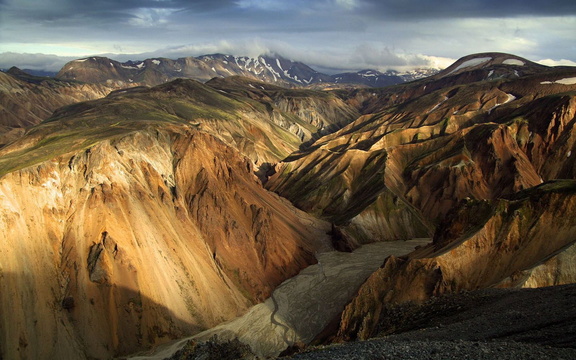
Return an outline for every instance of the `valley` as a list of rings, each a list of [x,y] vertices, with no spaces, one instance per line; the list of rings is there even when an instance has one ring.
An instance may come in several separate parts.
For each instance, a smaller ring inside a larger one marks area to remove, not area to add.
[[[328,324],[331,319],[339,313],[357,288],[389,255],[399,256],[412,251],[415,247],[427,244],[430,239],[415,239],[385,243],[376,243],[365,246],[351,253],[332,251],[327,251],[317,254],[318,263],[310,266],[278,286],[266,301],[251,308],[244,316],[220,325],[177,343],[153,354],[133,357],[132,359],[163,359],[172,356],[183,347],[187,341],[208,341],[216,337],[221,341],[229,341],[238,338],[243,344],[248,344],[254,353],[261,358],[275,358],[287,348],[300,344],[310,343]]]
[[[378,83],[328,90],[301,87],[303,79],[324,79],[301,63],[266,59],[257,61],[223,55],[173,60],[151,59],[141,62],[120,63],[103,58],[80,59],[67,64],[55,79],[32,77],[16,70],[0,74],[0,239],[0,358],[164,358],[191,344],[238,341],[260,358],[307,351],[306,346],[396,336],[394,345],[411,337],[397,333],[448,323],[444,317],[417,306],[480,291],[517,294],[524,288],[570,291],[561,285],[576,283],[576,214],[576,67],[547,67],[508,53],[482,53],[463,57],[448,68],[424,78],[383,87]],[[414,341],[486,341],[501,336],[457,337],[434,333],[427,337],[414,334]],[[478,299],[479,312],[487,312],[501,300],[498,296]],[[572,332],[555,345],[569,352],[576,342]],[[528,336],[509,339],[538,346],[546,343]],[[426,325],[407,315],[413,311],[426,314]],[[237,64],[237,71],[226,75],[226,62]],[[259,67],[264,75],[257,79],[247,70]],[[312,72],[296,77],[295,71]]]

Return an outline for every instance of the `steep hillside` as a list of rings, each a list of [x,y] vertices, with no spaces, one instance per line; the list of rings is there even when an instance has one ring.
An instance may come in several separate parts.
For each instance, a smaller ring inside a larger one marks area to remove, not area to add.
[[[342,315],[337,339],[368,338],[386,321],[388,306],[413,301],[422,301],[432,296],[494,286],[544,286],[575,282],[576,272],[571,264],[575,230],[572,213],[574,206],[574,178],[573,162],[576,104],[576,68],[547,68],[508,54],[486,53],[465,57],[444,71],[428,79],[387,89],[361,90],[339,94],[365,114],[339,131],[317,140],[311,147],[295,153],[279,164],[266,186],[289,199],[299,207],[334,223],[350,246],[365,242],[400,239],[434,234],[434,244],[403,258],[390,258],[364,285]]]
[[[573,145],[574,92],[576,84],[563,79],[576,79],[576,69],[545,68],[534,74],[518,77],[483,78],[459,85],[468,75],[462,72],[391,88],[389,92],[382,90],[366,96],[375,98],[359,102],[364,90],[350,93],[347,101],[359,107],[365,114],[337,132],[321,138],[305,150],[293,154],[277,166],[276,173],[269,180],[267,187],[290,199],[300,208],[326,218],[356,237],[366,241],[399,239],[430,234],[435,225],[464,198],[493,199],[539,184],[545,180],[568,176],[572,168],[564,161],[570,157]],[[466,64],[472,60],[465,58],[459,62]],[[483,69],[487,74],[496,70]],[[511,67],[510,73],[518,71]]]
[[[224,338],[252,332],[251,324],[261,324],[257,336],[247,336],[263,354],[277,354],[286,346],[297,346],[299,341],[361,339],[394,332],[399,308],[441,295],[492,287],[537,287],[575,282],[576,180],[574,165],[576,150],[576,68],[549,68],[509,54],[486,53],[467,56],[433,77],[386,88],[327,91],[284,88],[256,79],[254,70],[280,83],[305,79],[306,66],[280,59],[251,60],[220,55],[174,60],[156,59],[121,64],[99,57],[72,62],[64,75],[94,77],[95,82],[133,85],[100,99],[62,107],[0,150],[0,358],[108,358],[122,356],[205,330],[245,313],[241,319],[205,333],[207,337],[222,331]],[[349,256],[337,253],[324,256],[317,252],[334,248],[349,251],[374,241],[384,256],[369,261],[374,267],[368,271],[364,260],[342,264]],[[2,74],[11,89],[81,85],[71,81],[38,81],[15,71],[13,75]],[[328,296],[326,311],[316,311],[290,290],[297,282],[304,294],[312,283],[319,299]],[[420,244],[431,242],[404,256],[389,256],[386,241],[413,239]],[[336,296],[339,268],[363,274]],[[218,75],[197,80],[181,79],[165,82],[181,73],[189,77],[204,76],[206,68]],[[318,260],[324,260],[278,288],[282,282]],[[314,327],[300,320],[314,311]],[[143,83],[161,83],[155,87],[136,86]],[[278,332],[263,343],[267,331]]]
[[[354,107],[346,103],[334,94],[329,92],[282,88],[262,82],[257,82],[244,77],[230,77],[226,78],[214,78],[205,84],[232,96],[248,98],[266,104],[270,117],[282,127],[287,127],[298,135],[302,141],[308,142],[325,134],[333,132],[354,120],[360,115]],[[296,126],[282,119],[281,113],[293,115],[291,121],[296,123]]]
[[[87,128],[93,124],[106,124],[115,128],[117,121],[133,119],[157,120],[190,123],[202,130],[212,134],[250,158],[255,164],[274,163],[285,157],[299,147],[301,143],[328,126],[340,127],[349,122],[357,116],[357,112],[338,98],[324,93],[301,90],[290,90],[279,88],[271,88],[274,95],[269,95],[265,90],[254,97],[253,88],[247,85],[260,86],[264,83],[246,84],[242,92],[228,91],[226,86],[211,86],[191,80],[181,79],[152,88],[139,87],[115,91],[105,98],[91,102],[82,103],[59,109],[42,127],[52,127],[54,122],[67,123],[69,118],[76,123],[80,117]],[[276,105],[272,97],[289,96],[289,91],[296,104],[308,102],[318,106],[318,111],[311,107],[306,116],[300,117],[297,109],[287,108],[284,111]],[[245,78],[235,81],[248,82]],[[336,116],[328,118],[328,114]]]
[[[449,215],[438,229],[431,245],[421,249],[404,258],[390,257],[366,282],[342,315],[338,336],[343,339],[371,337],[378,331],[391,331],[386,327],[387,317],[394,307],[402,303],[423,301],[433,296],[498,286],[525,286],[529,287],[567,284],[576,282],[576,272],[573,265],[576,224],[573,213],[576,208],[576,180],[566,180],[545,183],[537,187],[519,193],[507,200],[487,201],[468,201]]]
[[[0,353],[3,358],[106,358],[127,354],[210,327],[241,314],[250,305],[265,299],[276,286],[315,260],[313,254],[320,247],[324,247],[329,226],[299,211],[275,195],[264,190],[252,172],[252,163],[235,148],[225,144],[239,145],[227,135],[233,122],[246,127],[241,138],[257,130],[255,117],[243,117],[242,112],[252,108],[252,102],[240,103],[194,81],[182,81],[157,88],[112,93],[108,98],[61,109],[50,120],[33,128],[21,139],[0,150],[0,194],[2,253],[0,267]],[[265,140],[259,139],[253,143],[265,154],[274,153],[263,149]]]
[[[83,84],[33,76],[25,73],[13,67],[8,73],[0,72],[0,147],[22,135],[25,128],[39,123],[49,117],[57,108],[77,102],[96,99],[105,96],[116,87],[99,84]]]

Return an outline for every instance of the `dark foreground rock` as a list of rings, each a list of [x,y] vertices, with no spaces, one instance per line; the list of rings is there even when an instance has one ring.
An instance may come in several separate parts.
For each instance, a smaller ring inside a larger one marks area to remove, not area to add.
[[[388,308],[380,326],[380,338],[312,349],[304,353],[293,355],[293,359],[497,359],[576,359],[576,284],[533,289],[488,289],[434,298],[420,305],[410,303]]]
[[[383,338],[365,341],[332,346],[312,352],[295,355],[290,359],[331,360],[343,359],[350,360],[360,360],[393,359],[397,360],[408,359],[502,359],[516,360],[537,359],[572,359],[576,357],[576,349],[556,348],[511,342],[481,342],[457,340],[453,341],[416,341],[388,340]]]

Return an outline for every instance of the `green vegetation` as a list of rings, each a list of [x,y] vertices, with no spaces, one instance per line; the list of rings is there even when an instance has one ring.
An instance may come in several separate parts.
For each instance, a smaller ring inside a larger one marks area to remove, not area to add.
[[[294,114],[277,110],[270,98],[259,100],[246,96],[230,94],[192,80],[181,79],[152,88],[138,88],[115,91],[103,99],[75,104],[58,110],[53,116],[37,126],[33,127],[19,142],[8,148],[4,148],[0,160],[0,175],[40,163],[66,153],[84,150],[103,140],[110,139],[147,128],[168,125],[192,126],[201,131],[206,131],[226,141],[234,139],[239,140],[228,144],[234,146],[244,144],[247,138],[255,145],[243,150],[257,153],[259,157],[278,159],[283,159],[292,151],[297,149],[302,142],[296,135],[275,123],[271,116],[272,111],[277,112],[283,123],[298,127],[313,134],[319,131],[316,127]],[[282,96],[306,97],[311,96],[326,98],[334,97],[333,95],[311,90],[289,90],[272,87],[271,92],[282,92]],[[252,153],[244,154],[253,157]]]
[[[533,199],[538,199],[543,196],[549,193],[576,194],[576,180],[570,179],[558,179],[554,180],[551,180],[534,187],[522,190],[506,198],[512,200],[518,200],[530,198]]]

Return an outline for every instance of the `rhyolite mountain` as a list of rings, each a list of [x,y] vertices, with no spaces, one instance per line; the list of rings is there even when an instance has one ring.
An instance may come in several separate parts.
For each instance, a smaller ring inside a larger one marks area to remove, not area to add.
[[[572,67],[546,67],[509,54],[487,53],[466,56],[442,72],[424,79],[383,88],[325,91],[284,88],[244,76],[169,81],[153,70],[133,83],[159,78],[161,85],[117,90],[103,98],[62,107],[44,121],[27,129],[26,133],[0,150],[0,358],[106,358],[123,356],[203,330],[245,313],[250,306],[265,299],[281,283],[316,261],[315,252],[333,248],[349,250],[370,242],[430,237],[432,242],[403,257],[388,257],[355,293],[341,313],[318,337],[318,341],[360,339],[392,331],[388,317],[396,305],[421,302],[433,296],[489,287],[535,287],[575,282],[576,200],[576,130],[576,69]],[[120,75],[146,63],[118,64],[97,60],[78,61],[78,67],[98,63],[93,75],[106,66]]]
[[[373,70],[367,70],[330,75],[323,74],[313,69],[301,62],[289,60],[277,55],[262,55],[256,58],[218,54],[195,57],[187,57],[174,60],[166,58],[154,58],[141,61],[128,61],[123,63],[104,57],[91,57],[75,60],[68,63],[59,71],[56,77],[65,80],[74,80],[90,83],[111,83],[122,82],[128,86],[135,84],[152,86],[179,78],[188,78],[204,82],[216,77],[242,76],[282,86],[309,86],[314,85],[324,87],[344,84],[360,86],[381,87],[409,81],[434,74],[438,70],[424,69],[403,73],[399,73],[395,71],[381,72]]]
[[[22,135],[26,128],[37,124],[51,116],[52,112],[60,107],[82,101],[97,99],[105,96],[117,87],[101,84],[87,84],[31,75],[13,66],[5,73],[0,71],[0,147]]]
[[[576,278],[573,263],[576,235],[576,223],[574,219],[576,187],[573,154],[576,150],[576,69],[572,67],[549,68],[509,54],[486,53],[466,56],[438,74],[422,80],[385,89],[357,90],[347,94],[347,101],[357,106],[363,115],[339,131],[321,138],[307,148],[296,152],[279,164],[265,186],[290,200],[301,209],[333,222],[349,248],[368,242],[431,236],[434,242],[403,258],[390,257],[367,281],[344,311],[334,336],[341,340],[369,337],[386,327],[388,309],[404,302],[422,301],[432,296],[496,286],[547,286],[575,282]]]
[[[569,81],[574,77],[574,68],[549,68],[527,62],[507,54],[486,54],[464,58],[439,74],[423,80],[384,89],[356,90],[346,94],[346,101],[358,107],[363,115],[339,131],[321,138],[309,147],[294,153],[277,166],[277,173],[267,182],[267,187],[290,199],[300,208],[323,217],[368,240],[388,240],[430,235],[435,226],[454,206],[467,197],[491,199],[539,184],[545,180],[565,177],[564,162],[572,160],[567,155],[573,143],[561,144],[566,147],[563,154],[557,152],[558,140],[570,141],[569,132],[550,135],[546,131],[564,132],[571,128],[574,84]]]
[[[28,129],[22,137],[0,149],[0,185],[2,256],[0,267],[0,307],[2,311],[0,352],[4,358],[104,358],[129,354],[207,328],[240,315],[257,302],[264,300],[276,286],[316,260],[313,253],[329,246],[330,225],[293,207],[289,202],[264,189],[255,173],[260,164],[279,162],[315,134],[332,127],[339,128],[358,116],[357,111],[334,94],[281,88],[250,79],[228,78],[205,84],[184,78],[152,88],[142,87],[115,91],[102,99],[70,105],[57,110],[50,119]]]

